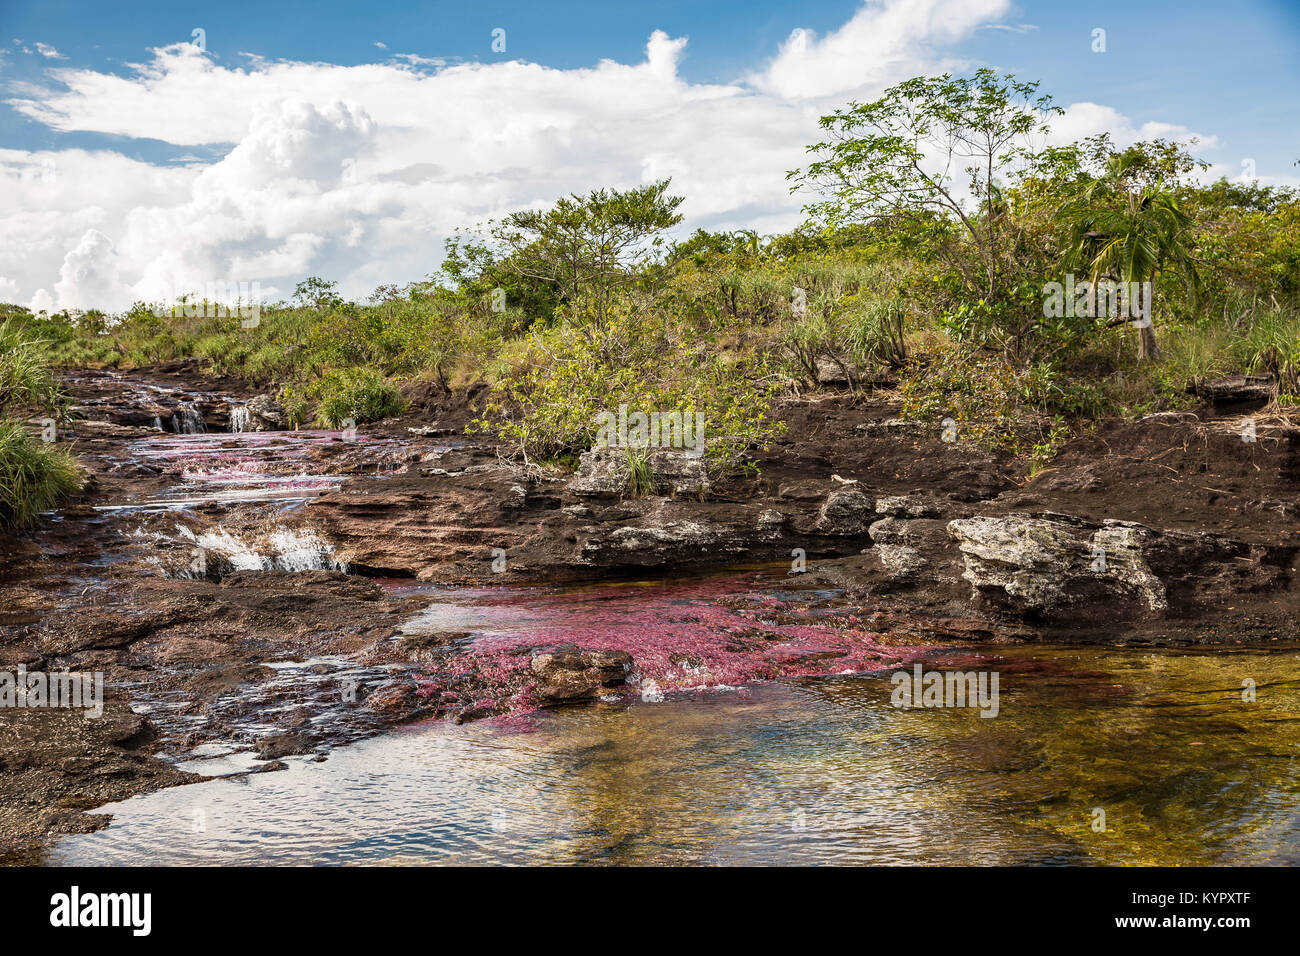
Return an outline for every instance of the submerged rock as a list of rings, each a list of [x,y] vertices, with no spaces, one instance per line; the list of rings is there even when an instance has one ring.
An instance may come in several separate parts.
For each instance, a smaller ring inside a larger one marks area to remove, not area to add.
[[[633,658],[626,651],[579,650],[575,645],[564,645],[554,650],[534,656],[530,663],[530,671],[536,679],[535,693],[545,702],[550,703],[593,698],[604,688],[614,687],[624,683],[633,666]]]
[[[255,750],[258,760],[277,760],[281,757],[309,753],[315,749],[316,744],[312,737],[300,731],[288,731],[262,739],[256,743]]]

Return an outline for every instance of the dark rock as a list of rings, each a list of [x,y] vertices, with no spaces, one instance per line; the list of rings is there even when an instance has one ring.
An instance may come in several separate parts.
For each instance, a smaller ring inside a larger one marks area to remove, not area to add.
[[[1220,405],[1231,405],[1249,403],[1261,405],[1271,400],[1276,391],[1276,382],[1271,376],[1255,376],[1237,375],[1206,382],[1193,382],[1187,386],[1187,392],[1194,395],[1204,401]]]
[[[404,680],[386,684],[374,690],[365,697],[364,705],[367,709],[388,714],[401,714],[410,710],[415,702],[418,687],[411,681]]]
[[[816,528],[823,533],[835,535],[864,535],[876,517],[873,499],[855,488],[848,487],[830,492],[819,511]]]
[[[307,734],[297,731],[290,731],[265,738],[257,742],[255,749],[258,760],[275,760],[285,756],[309,753],[315,751],[315,742]]]
[[[536,655],[529,664],[536,681],[536,694],[546,702],[558,702],[595,697],[602,688],[613,687],[623,683],[633,667],[633,658],[626,651],[598,651],[580,650],[570,644]]]

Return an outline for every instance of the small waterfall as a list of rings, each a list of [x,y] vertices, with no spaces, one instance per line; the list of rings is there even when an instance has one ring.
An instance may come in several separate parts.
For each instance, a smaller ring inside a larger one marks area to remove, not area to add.
[[[285,571],[294,572],[323,569],[349,571],[347,563],[332,558],[333,545],[309,528],[273,528],[240,536],[219,527],[199,533],[178,525],[179,541],[192,545],[193,559],[188,567],[173,570],[169,576],[182,578],[207,577],[211,571],[219,575],[233,571]]]
[[[165,431],[160,417],[156,416],[154,419],[153,426],[156,431],[163,432]]]
[[[173,414],[173,423],[180,425],[175,429],[177,433],[192,434],[201,434],[206,433],[206,426],[202,417],[192,402],[180,403],[178,410],[179,418],[178,423],[177,415]]]
[[[249,429],[250,421],[250,415],[247,406],[242,404],[238,405],[233,404],[229,406],[229,431],[232,433],[243,433]]]

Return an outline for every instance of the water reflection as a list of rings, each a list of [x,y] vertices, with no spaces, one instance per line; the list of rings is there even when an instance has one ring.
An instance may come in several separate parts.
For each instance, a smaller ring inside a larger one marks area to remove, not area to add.
[[[423,724],[335,751],[324,764],[295,760],[288,771],[172,789],[114,805],[115,824],[100,833],[66,838],[49,851],[48,862],[62,864],[151,863],[849,863],[997,864],[1018,863],[1300,863],[1300,801],[1296,760],[1300,697],[1296,652],[1234,651],[1192,652],[1030,647],[984,649],[1001,657],[1001,711],[996,719],[981,719],[975,710],[898,710],[890,705],[891,683],[883,676],[830,677],[690,694],[658,704],[595,704],[500,724]],[[1256,703],[1242,701],[1242,681],[1249,677],[1258,687]],[[1106,833],[1092,829],[1097,807],[1106,810]]]

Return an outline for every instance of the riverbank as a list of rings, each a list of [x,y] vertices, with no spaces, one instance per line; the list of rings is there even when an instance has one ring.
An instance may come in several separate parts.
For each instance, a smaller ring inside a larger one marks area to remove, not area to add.
[[[349,432],[227,431],[257,399],[236,381],[206,379],[186,364],[131,373],[77,372],[65,384],[77,408],[71,436],[90,479],[79,498],[32,534],[3,541],[0,667],[103,672],[108,690],[105,719],[6,707],[0,752],[4,850],[107,822],[86,810],[139,792],[197,779],[184,758],[221,756],[225,774],[274,769],[294,754],[324,760],[331,748],[416,719],[468,721],[567,703],[785,678],[889,670],[921,651],[1034,641],[1145,644],[1279,645],[1294,641],[1300,621],[1294,500],[1300,465],[1295,428],[1261,417],[1251,441],[1243,441],[1242,421],[1259,410],[1242,405],[1100,425],[1030,478],[1023,463],[903,422],[893,393],[824,392],[777,406],[787,431],[758,461],[758,476],[694,489],[690,470],[665,468],[678,493],[623,498],[615,462],[589,459],[576,476],[521,468],[463,431],[482,395],[422,390],[404,416]],[[646,579],[681,581],[677,589],[641,602],[641,627],[618,629],[570,585],[612,581],[611,597]],[[476,593],[516,621],[504,631],[438,611],[457,594]],[[536,600],[550,602],[545,626],[518,626]],[[767,572],[716,577],[740,565]]]

